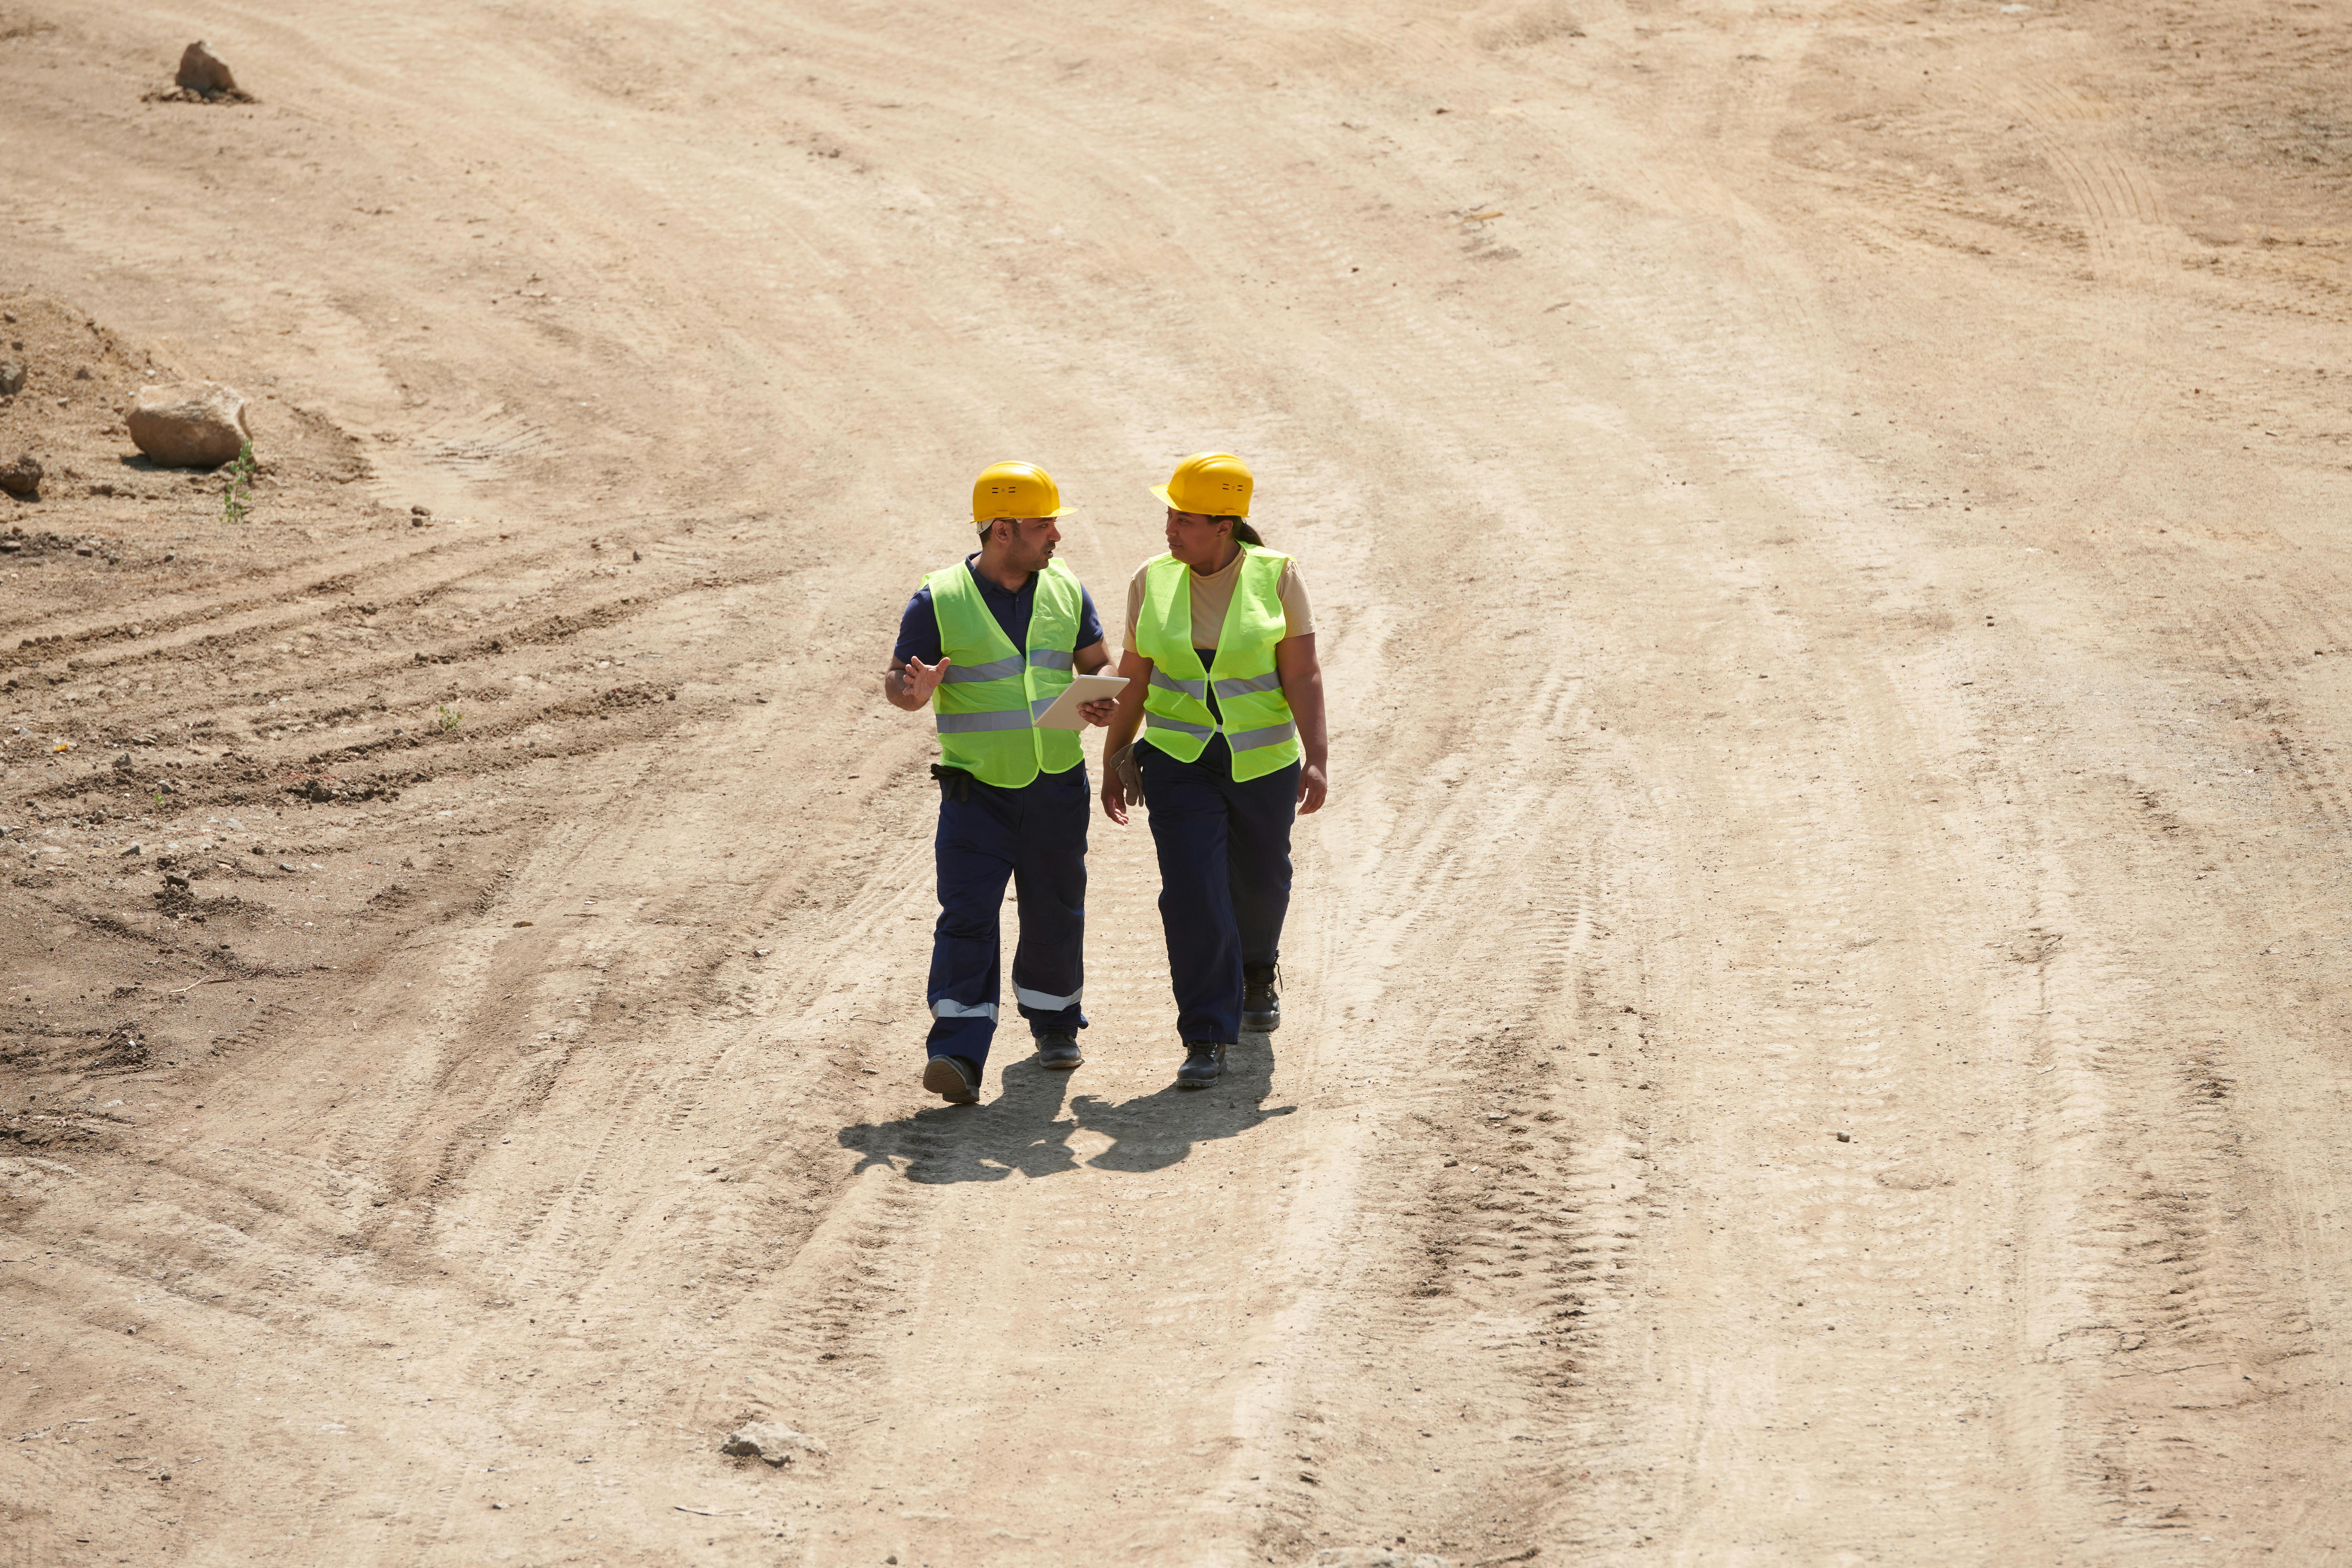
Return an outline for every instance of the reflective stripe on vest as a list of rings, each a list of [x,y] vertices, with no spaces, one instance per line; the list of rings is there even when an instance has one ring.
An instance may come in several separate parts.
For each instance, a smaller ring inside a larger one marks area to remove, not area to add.
[[[1208,683],[1205,678],[1196,680],[1179,680],[1155,667],[1149,684],[1189,697],[1204,704]]]
[[[1301,751],[1276,665],[1276,648],[1288,632],[1277,589],[1288,557],[1261,547],[1245,546],[1244,561],[1210,669],[1202,667],[1192,633],[1190,567],[1166,554],[1148,563],[1136,633],[1136,651],[1155,667],[1144,695],[1148,742],[1181,761],[1197,761],[1213,735],[1225,733],[1236,782],[1261,776],[1299,761]],[[1213,687],[1219,711],[1212,712],[1206,699]]]
[[[987,605],[967,563],[933,573],[926,580],[949,668],[932,698],[942,762],[998,787],[1019,788],[1043,773],[1062,773],[1083,760],[1076,731],[1036,729],[1034,722],[1069,684],[1084,597],[1078,580],[1057,560],[1035,576],[1026,649],[1013,648]]]
[[[1028,664],[1022,654],[1014,654],[1008,657],[967,668],[951,664],[943,679],[950,682],[975,682],[1007,679],[1023,674]]]

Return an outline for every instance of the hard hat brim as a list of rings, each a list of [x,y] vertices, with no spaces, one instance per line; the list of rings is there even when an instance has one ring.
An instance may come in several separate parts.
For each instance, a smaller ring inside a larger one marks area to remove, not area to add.
[[[1057,518],[1075,509],[1064,504],[1049,511],[1019,513],[1003,512],[986,517],[975,515],[972,521],[975,525],[1020,517],[1040,517]]]
[[[1168,484],[1150,486],[1151,493],[1164,504],[1176,510],[1202,516],[1236,516],[1247,521],[1249,515],[1247,511],[1231,512],[1193,512],[1192,509],[1183,506],[1170,495]]]

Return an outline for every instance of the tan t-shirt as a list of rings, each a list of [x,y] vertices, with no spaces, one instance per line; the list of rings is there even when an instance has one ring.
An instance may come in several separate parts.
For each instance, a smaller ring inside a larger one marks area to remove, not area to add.
[[[1192,645],[1200,648],[1216,647],[1246,553],[1238,552],[1233,561],[1216,574],[1204,575],[1193,570],[1190,574]],[[1286,637],[1314,635],[1310,604],[1294,560],[1286,560],[1276,590],[1284,610]],[[1134,647],[1149,563],[1131,580],[1128,595],[1126,647]]]

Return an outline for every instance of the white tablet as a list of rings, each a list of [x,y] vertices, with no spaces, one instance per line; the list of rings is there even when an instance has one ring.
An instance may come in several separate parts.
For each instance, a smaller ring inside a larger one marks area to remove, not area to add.
[[[1075,674],[1070,686],[1062,692],[1036,721],[1037,727],[1076,731],[1088,727],[1078,708],[1085,703],[1117,698],[1127,685],[1127,678],[1111,675]]]

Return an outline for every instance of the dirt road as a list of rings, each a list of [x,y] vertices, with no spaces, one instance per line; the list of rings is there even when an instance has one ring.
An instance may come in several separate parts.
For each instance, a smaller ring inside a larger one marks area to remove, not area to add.
[[[2352,815],[2346,5],[2048,4],[1212,6],[231,4],[205,12],[0,0],[0,336],[29,381],[0,411],[0,456],[41,458],[41,500],[0,499],[0,1563],[2322,1563],[2352,1542],[2347,841]],[[1255,466],[1259,526],[1307,575],[1333,700],[1332,804],[1301,826],[1283,1029],[1245,1041],[1224,1086],[1181,1097],[1147,831],[1095,825],[1087,1067],[1057,1077],[1003,1038],[982,1108],[943,1109],[916,1086],[930,900],[929,735],[876,691],[904,597],[959,549],[971,474],[1013,455],[1050,466],[1075,507],[1064,554],[1108,604],[1160,538],[1148,485],[1209,447]],[[265,468],[249,519],[224,519],[221,486],[136,461],[120,415],[138,384],[184,375],[245,390]],[[257,103],[157,100],[198,29]],[[750,1417],[812,1440],[780,1468],[719,1450]]]

